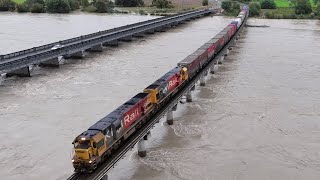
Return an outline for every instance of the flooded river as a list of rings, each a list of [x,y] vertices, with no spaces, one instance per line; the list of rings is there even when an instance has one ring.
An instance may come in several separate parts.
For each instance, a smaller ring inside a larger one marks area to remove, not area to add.
[[[320,179],[320,78],[320,43],[320,22],[304,20],[268,20],[250,19],[248,24],[271,26],[267,28],[246,28],[236,46],[214,76],[208,76],[206,87],[197,87],[194,93],[194,102],[187,104],[180,104],[174,115],[174,126],[169,126],[163,121],[155,127],[151,133],[153,137],[146,143],[148,154],[146,158],[138,158],[135,148],[108,174],[110,179],[243,179]],[[86,59],[66,61],[60,68],[35,68],[32,73],[33,78],[9,78],[1,82],[0,89],[0,172],[2,179],[64,179],[71,175],[73,170],[71,162],[72,142],[77,135],[172,68],[181,60],[221,30],[231,19],[226,17],[206,17],[167,31],[122,44],[117,48],[108,48],[102,53],[89,54]],[[14,15],[0,13],[0,54],[6,53],[66,38],[152,18],[147,16],[121,15],[108,16],[75,14],[67,15]]]

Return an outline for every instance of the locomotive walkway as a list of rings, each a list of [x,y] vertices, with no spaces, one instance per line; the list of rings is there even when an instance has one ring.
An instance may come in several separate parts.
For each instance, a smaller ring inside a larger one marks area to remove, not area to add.
[[[167,28],[173,27],[181,23],[207,15],[216,11],[216,9],[206,9],[204,10],[191,11],[171,16],[163,17],[124,26],[108,30],[102,31],[57,42],[12,53],[4,55],[0,55],[0,74],[5,72],[9,76],[15,75],[20,76],[30,76],[29,66],[40,64],[44,66],[59,66],[59,57],[64,56],[62,57],[69,58],[71,57],[76,58],[83,58],[85,50],[98,51],[98,52],[103,51],[103,45],[118,45],[118,40],[127,41],[131,41],[133,37],[140,37],[145,35],[143,34],[152,34],[155,32],[163,31]]]
[[[146,151],[144,144],[144,141],[148,139],[148,135],[150,132],[150,130],[166,115],[168,124],[173,124],[173,118],[172,113],[177,109],[177,105],[184,96],[186,96],[188,102],[192,101],[192,96],[191,91],[193,91],[197,82],[200,81],[200,86],[205,86],[205,78],[209,71],[213,74],[216,69],[218,68],[218,64],[222,64],[224,57],[228,55],[229,52],[235,44],[237,40],[247,21],[247,16],[241,26],[237,32],[227,44],[222,48],[218,54],[213,57],[205,67],[194,77],[190,81],[190,82],[173,97],[164,108],[160,109],[154,117],[149,121],[139,130],[134,133],[115,153],[110,156],[111,157],[92,174],[85,174],[75,173],[68,178],[68,180],[73,180],[77,179],[82,180],[107,180],[108,178],[107,173],[115,166],[117,162],[123,158],[128,151],[132,150],[133,146],[138,143],[138,153],[142,151]]]

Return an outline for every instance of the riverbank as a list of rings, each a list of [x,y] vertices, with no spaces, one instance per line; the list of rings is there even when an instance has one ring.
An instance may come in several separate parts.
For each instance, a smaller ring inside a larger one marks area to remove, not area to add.
[[[287,7],[280,7],[276,9],[261,9],[261,13],[259,17],[257,18],[275,19],[320,19],[320,16],[316,16],[314,13],[306,14],[301,14],[299,15],[295,14],[294,9],[295,8]]]

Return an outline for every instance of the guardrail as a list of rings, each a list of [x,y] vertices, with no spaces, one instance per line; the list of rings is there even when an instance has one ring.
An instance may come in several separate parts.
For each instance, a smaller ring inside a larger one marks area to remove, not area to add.
[[[131,25],[127,25],[128,28],[121,27],[113,29],[104,31],[100,31],[92,34],[79,37],[73,39],[81,38],[81,40],[73,42],[68,44],[63,44],[66,46],[56,49],[49,49],[46,51],[39,51],[38,53],[23,57],[18,58],[19,53],[8,55],[3,55],[2,58],[4,58],[0,62],[0,72],[6,73],[16,69],[19,69],[24,67],[42,62],[60,56],[64,56],[87,49],[99,44],[109,42],[116,40],[139,33],[142,33],[154,29],[175,23],[183,21],[188,19],[202,15],[211,13],[214,9],[205,9],[207,10],[202,10],[179,14],[168,18],[158,18],[161,20],[151,21],[136,23],[136,26]],[[17,57],[16,59],[11,60],[6,56],[13,56],[13,58]],[[37,51],[37,48],[40,49],[44,47],[43,45],[34,49],[34,51]],[[24,52],[34,52],[29,49]],[[69,42],[74,40],[65,40]],[[50,45],[45,45],[46,46]]]
[[[144,125],[144,127],[139,130],[132,135],[124,145],[122,145],[116,153],[109,158],[111,159],[108,160],[92,174],[85,174],[75,173],[68,178],[68,180],[76,180],[74,179],[83,180],[100,180],[104,178],[104,177],[126,153],[132,149],[136,143],[138,143],[154,126],[159,120],[165,116],[168,111],[172,109],[175,105],[179,103],[179,102],[186,93],[191,90],[204,74],[206,74],[211,67],[216,64],[219,58],[224,55],[230,46],[238,36],[241,32],[247,21],[247,17],[237,32],[232,38],[217,55],[215,55],[205,67],[181,90],[177,93],[167,105],[167,106],[163,108],[149,121]]]

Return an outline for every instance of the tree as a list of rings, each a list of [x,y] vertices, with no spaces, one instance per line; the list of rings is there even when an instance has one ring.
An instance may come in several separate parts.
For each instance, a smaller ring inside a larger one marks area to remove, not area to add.
[[[13,11],[15,10],[15,6],[16,4],[11,0],[0,0],[0,11]]]
[[[47,0],[46,3],[46,8],[47,12],[52,13],[69,13],[71,10],[69,2],[66,0]]]
[[[308,14],[312,12],[312,10],[311,5],[309,0],[296,0],[294,4],[295,4],[295,13],[298,14]]]
[[[156,6],[158,8],[162,8],[160,9],[165,8],[169,8],[171,6],[171,2],[167,0],[153,0],[152,3],[152,5]]]
[[[88,7],[89,5],[89,4],[88,0],[81,0],[80,3],[81,6],[84,7]]]
[[[229,0],[225,1],[224,0],[221,4],[221,7],[227,12],[231,12],[232,8],[232,2]]]
[[[44,13],[45,12],[45,8],[43,4],[37,3],[36,3],[32,5],[30,9],[30,12],[35,13]]]
[[[70,7],[70,8],[72,11],[80,8],[80,4],[78,0],[68,0]]]
[[[317,4],[316,8],[315,9],[315,14],[319,16],[320,16],[320,0]]]
[[[100,13],[111,12],[113,11],[114,5],[112,1],[106,0],[97,0],[94,4],[94,5],[97,9],[96,11]]]
[[[202,5],[204,6],[208,6],[208,0],[202,0]]]
[[[276,5],[274,1],[272,0],[264,0],[262,1],[261,2],[261,9],[276,9]]]
[[[252,16],[259,16],[261,11],[261,7],[259,3],[257,2],[251,2],[249,5],[249,15]]]
[[[119,6],[128,7],[144,6],[144,1],[142,0],[115,0],[115,4]]]
[[[17,4],[16,7],[18,12],[28,12],[29,10],[29,9],[26,3],[21,3],[23,4]]]

